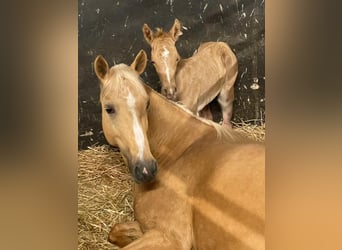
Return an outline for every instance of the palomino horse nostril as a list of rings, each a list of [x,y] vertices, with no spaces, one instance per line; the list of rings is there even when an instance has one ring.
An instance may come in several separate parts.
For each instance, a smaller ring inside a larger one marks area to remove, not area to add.
[[[163,94],[161,95],[167,96],[168,94],[168,92],[166,88],[162,88],[161,93]]]

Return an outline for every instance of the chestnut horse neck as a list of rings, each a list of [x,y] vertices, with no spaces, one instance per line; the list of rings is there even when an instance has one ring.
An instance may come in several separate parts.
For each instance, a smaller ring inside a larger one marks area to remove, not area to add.
[[[221,139],[231,141],[231,142],[241,140],[240,135],[213,122],[201,118],[194,115],[185,108],[175,103],[168,100],[163,96],[153,90],[149,86],[145,85],[145,88],[150,98],[150,106],[148,114],[148,120],[149,124],[148,133],[148,137],[151,151],[160,164],[166,161],[173,161],[179,158],[186,149],[198,140],[216,140]]]

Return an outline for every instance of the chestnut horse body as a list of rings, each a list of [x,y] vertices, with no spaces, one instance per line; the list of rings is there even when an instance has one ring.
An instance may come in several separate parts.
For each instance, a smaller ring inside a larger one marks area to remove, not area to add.
[[[145,40],[151,45],[151,58],[161,81],[162,87],[162,94],[172,100],[181,102],[183,104],[195,114],[201,114],[200,112],[217,96],[222,111],[223,125],[231,126],[230,122],[232,115],[234,96],[234,91],[233,86],[237,77],[238,69],[237,59],[233,52],[227,44],[223,42],[207,42],[200,45],[197,51],[192,57],[185,59],[181,59],[176,48],[175,44],[181,34],[182,35],[180,22],[176,19],[172,27],[168,33],[159,28],[154,32],[150,29],[148,25],[144,23],[143,30]],[[212,120],[211,112],[206,112],[201,115]]]
[[[146,66],[146,54],[141,50],[130,67],[122,64],[109,68],[107,62],[100,55],[95,61],[95,71],[101,82],[101,102],[103,110],[103,125],[105,136],[111,144],[118,145],[136,182],[134,189],[134,211],[136,222],[115,224],[109,235],[109,240],[126,250],[148,250],[237,249],[264,249],[264,194],[265,183],[264,168],[264,145],[241,138],[232,131],[212,122],[198,117],[175,103],[168,100],[142,83],[138,76]],[[126,123],[126,130],[122,127],[121,122]]]

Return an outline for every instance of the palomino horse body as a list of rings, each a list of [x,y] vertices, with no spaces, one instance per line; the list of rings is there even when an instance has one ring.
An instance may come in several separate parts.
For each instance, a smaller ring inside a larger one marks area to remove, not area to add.
[[[118,145],[128,164],[134,178],[139,183],[134,186],[134,210],[136,222],[115,224],[109,235],[109,240],[127,250],[144,250],[239,249],[264,249],[264,145],[239,138],[233,132],[214,123],[195,116],[190,112],[175,103],[171,102],[142,83],[138,77],[146,64],[146,54],[141,50],[131,66],[119,65],[109,68],[105,60],[100,55],[95,61],[95,71],[101,81],[101,102],[103,109],[103,127],[106,138],[112,144]],[[122,130],[121,124],[126,123],[126,131]],[[158,173],[156,174],[157,163],[158,163]]]
[[[144,23],[143,30],[145,40],[151,45],[151,58],[162,83],[162,94],[168,98],[174,100],[179,101],[195,114],[200,114],[198,113],[217,96],[222,111],[223,125],[231,126],[230,122],[232,114],[234,95],[234,91],[233,86],[237,76],[238,70],[237,58],[227,44],[222,42],[211,42],[203,43],[191,58],[181,59],[174,44],[182,33],[179,21],[176,19],[173,26],[169,32],[164,32],[159,27],[155,33],[150,29],[148,25]]]

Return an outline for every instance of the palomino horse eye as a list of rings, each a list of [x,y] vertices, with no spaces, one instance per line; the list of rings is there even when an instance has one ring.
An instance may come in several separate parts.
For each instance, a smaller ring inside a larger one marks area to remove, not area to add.
[[[110,106],[106,106],[108,107],[105,107],[105,111],[109,114],[114,114],[115,112],[115,111],[114,107]]]
[[[150,61],[152,62],[150,63],[154,65],[156,63],[154,61]]]

